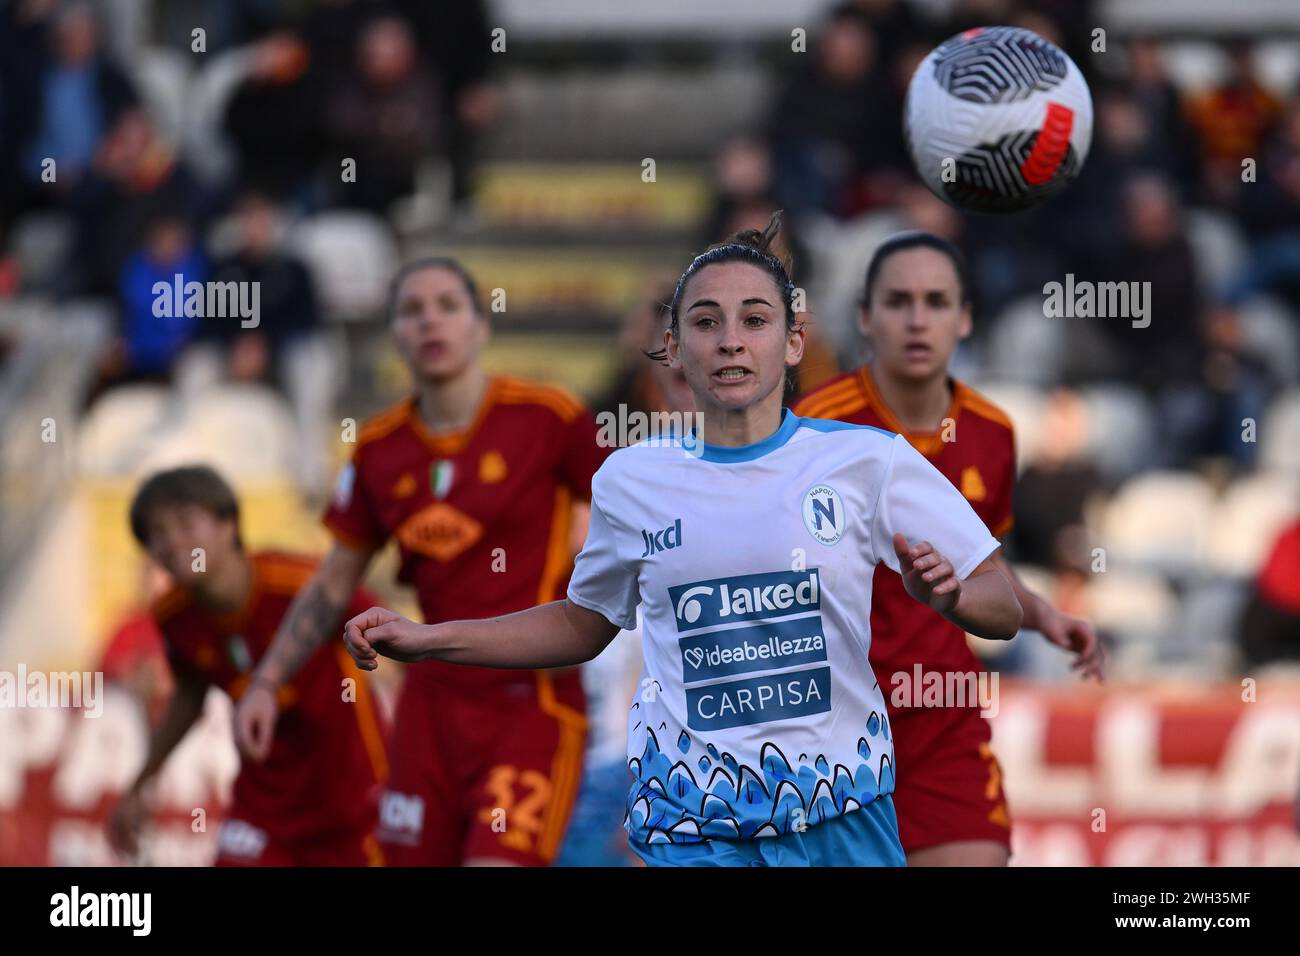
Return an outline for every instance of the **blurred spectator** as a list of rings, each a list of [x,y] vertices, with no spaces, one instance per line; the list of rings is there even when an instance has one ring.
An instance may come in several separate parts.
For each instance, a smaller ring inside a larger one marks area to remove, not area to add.
[[[178,304],[174,290],[178,283],[183,291],[186,283],[208,281],[208,262],[185,220],[179,216],[163,215],[150,224],[143,247],[127,256],[119,281],[122,322],[122,337],[117,350],[117,379],[156,379],[168,377],[173,361],[191,338],[200,318],[184,307],[184,297]],[[155,288],[160,282],[164,291],[156,293]]]
[[[1257,443],[1242,441],[1242,427],[1245,420],[1262,421],[1267,404],[1280,386],[1265,356],[1254,354],[1246,340],[1242,316],[1237,309],[1227,304],[1219,304],[1208,313],[1204,324],[1207,349],[1202,379],[1210,405],[1210,418],[1200,444],[1193,452],[1201,456],[1224,457],[1244,467],[1254,463],[1258,447]]]
[[[1173,188],[1179,181],[1181,166],[1175,142],[1170,141],[1167,131],[1156,123],[1127,84],[1109,84],[1101,87],[1095,94],[1095,132],[1089,154],[1077,180],[1053,204],[1053,221],[1067,220],[1072,224],[1069,230],[1054,229],[1053,244],[1069,262],[1109,244],[1123,228],[1125,191],[1116,187],[1143,171],[1157,172]]]
[[[850,3],[835,7],[825,24],[807,65],[801,67],[785,84],[773,103],[766,128],[775,159],[776,193],[781,204],[795,216],[811,211],[839,216],[852,211],[850,193],[859,177],[903,168],[905,162],[898,102],[880,94],[889,87],[889,79],[878,66],[876,41],[869,18]]]
[[[1144,293],[1146,316],[1140,322],[1136,315],[1086,319],[1101,336],[1097,344],[1110,354],[1097,354],[1101,366],[1091,369],[1092,376],[1119,378],[1155,392],[1170,384],[1183,384],[1198,380],[1206,354],[1199,330],[1201,311],[1199,284],[1190,243],[1186,237],[1182,211],[1168,178],[1146,171],[1131,177],[1121,185],[1121,232],[1109,242],[1092,247],[1090,278],[1098,282],[1124,282],[1149,283],[1149,293]]]
[[[1288,103],[1284,114],[1274,133],[1265,144],[1258,159],[1255,182],[1242,184],[1238,207],[1243,226],[1254,247],[1246,270],[1230,286],[1226,296],[1236,303],[1256,293],[1269,292],[1284,298],[1293,309],[1300,310],[1300,98]]]
[[[197,26],[204,29],[206,55],[211,55],[240,45],[277,27],[283,18],[285,4],[275,0],[168,0],[150,4],[150,33],[155,44],[168,49],[190,50],[193,40],[193,31]]]
[[[105,134],[125,112],[137,106],[138,96],[125,74],[102,53],[94,13],[89,4],[77,2],[66,6],[53,18],[46,38],[47,47],[37,54],[15,52],[15,58],[5,77],[8,135],[15,144],[26,194],[24,205],[46,205],[51,195],[66,195],[85,174]],[[43,182],[44,162],[53,158],[57,177],[54,183]],[[29,23],[28,40],[37,41],[41,32],[40,20]]]
[[[1183,114],[1179,93],[1166,71],[1159,41],[1151,37],[1138,37],[1130,41],[1126,49],[1128,56],[1127,84],[1135,105],[1144,118],[1147,129],[1163,146],[1164,157],[1148,156],[1141,160],[1141,165],[1160,168],[1173,179],[1184,199],[1192,199],[1194,188],[1200,177],[1200,158],[1195,134]]]
[[[320,307],[311,274],[305,264],[282,244],[285,226],[282,210],[266,195],[252,190],[242,196],[235,209],[236,240],[233,252],[217,261],[212,274],[213,282],[240,283],[243,289],[256,288],[257,326],[245,328],[238,317],[209,317],[202,321],[176,373],[181,394],[187,398],[220,381],[275,384],[288,398],[293,408],[299,439],[296,472],[303,489],[314,495],[325,490],[330,474],[329,422],[344,379],[339,360],[322,328]]]
[[[1087,459],[1088,414],[1086,405],[1076,392],[1058,388],[1048,395],[1039,432],[1041,438],[1032,459],[1017,480],[1014,505],[1014,522],[1009,544],[1013,560],[1059,571],[1088,565],[1086,550],[1079,547],[1084,531],[1084,509],[1089,500],[1104,491],[1101,475],[1095,465]]]
[[[478,138],[498,117],[500,105],[496,90],[489,80],[492,39],[484,0],[461,0],[454,4],[432,4],[422,0],[397,0],[396,5],[410,23],[426,61],[435,74],[441,98],[441,110],[445,120],[444,141],[452,172],[454,201],[460,202],[469,196],[470,189],[470,171]]]
[[[381,16],[391,14],[391,6],[378,0],[316,0],[307,6],[295,33],[306,45],[310,53],[311,82],[315,85],[326,85],[326,95],[352,70],[357,40],[371,22]],[[429,6],[443,7],[448,5],[438,4]]]
[[[212,270],[213,282],[257,283],[259,311],[257,327],[245,329],[240,320],[227,317],[207,317],[198,324],[195,341],[216,351],[227,378],[240,381],[262,381],[274,378],[286,351],[302,338],[319,330],[320,315],[311,277],[304,263],[279,247],[283,225],[281,212],[267,196],[255,192],[246,194],[236,207],[238,238],[235,253],[217,261]]]
[[[1261,84],[1255,76],[1251,45],[1248,41],[1237,40],[1228,47],[1232,72],[1222,84],[1208,91],[1190,96],[1186,104],[1187,117],[1199,137],[1202,156],[1205,164],[1205,183],[1211,199],[1224,204],[1231,202],[1241,186],[1241,163],[1245,157],[1259,157],[1265,134],[1281,113],[1282,103]]]
[[[1122,184],[1122,231],[1115,241],[1094,247],[1082,271],[1095,283],[1130,283],[1131,296],[1140,296],[1146,312],[1140,318],[1132,300],[1126,314],[1074,319],[1067,328],[1071,346],[1065,359],[1066,380],[1118,379],[1142,388],[1156,405],[1162,424],[1164,467],[1184,467],[1212,441],[1206,436],[1214,429],[1214,399],[1204,386],[1208,355],[1199,280],[1181,209],[1168,178],[1143,171]]]
[[[146,229],[162,215],[179,216],[192,226],[201,226],[208,213],[209,198],[141,110],[125,112],[98,150],[93,168],[69,198],[68,208],[75,220],[75,233],[71,253],[62,275],[60,292],[66,295],[111,295],[117,290],[122,264],[128,252],[141,246]]]
[[[341,182],[337,166],[330,179],[336,204],[386,213],[390,202],[414,192],[416,164],[445,139],[439,121],[439,105],[432,76],[420,57],[410,27],[400,18],[386,17],[369,22],[357,40],[354,63],[343,85],[334,93],[327,110],[327,132],[340,160],[345,156],[356,160],[356,182]]]
[[[322,154],[321,125],[321,85],[307,76],[312,54],[308,44],[285,32],[263,38],[253,49],[251,71],[228,103],[223,124],[239,156],[238,177],[242,184],[268,191],[280,198],[292,196],[310,202],[314,176]]]
[[[773,174],[771,156],[765,144],[758,140],[747,136],[737,136],[727,141],[713,159],[713,181],[714,195],[713,206],[704,229],[703,246],[717,241],[728,234],[737,209],[748,208],[760,203],[772,204]]]
[[[908,0],[853,0],[852,4],[867,17],[874,33],[883,64],[886,69],[893,69],[910,45],[920,44],[928,49],[933,44],[926,42],[930,29],[918,15],[916,5]],[[910,70],[905,78],[910,78]]]
[[[1256,580],[1253,594],[1241,619],[1238,642],[1248,667],[1279,662],[1300,663],[1300,521],[1296,521],[1283,530],[1275,542]]]
[[[1279,121],[1258,152],[1255,182],[1243,184],[1241,201],[1238,206],[1243,225],[1252,240],[1257,241],[1281,232],[1292,233],[1300,232],[1300,97],[1287,102]]]

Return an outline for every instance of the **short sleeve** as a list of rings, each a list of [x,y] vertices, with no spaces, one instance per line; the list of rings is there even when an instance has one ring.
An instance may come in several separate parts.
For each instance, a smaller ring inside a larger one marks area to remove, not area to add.
[[[340,471],[331,500],[322,519],[327,528],[345,545],[360,550],[376,550],[389,536],[383,527],[360,479],[360,448],[352,460]]]
[[[1004,472],[999,477],[990,515],[989,527],[995,537],[1001,539],[1010,533],[1014,525],[1013,512],[1013,495],[1016,473],[1016,454],[1014,433],[1008,430],[1006,442],[1007,451],[1004,460]]]
[[[575,498],[585,501],[590,501],[592,477],[612,450],[599,445],[598,430],[593,416],[584,409],[582,413],[563,425],[559,445],[561,452],[558,462],[561,482],[574,494]]]
[[[926,540],[952,564],[959,579],[964,579],[1000,545],[957,489],[901,436],[895,436],[892,457],[885,473],[871,527],[871,539],[876,556],[895,572],[901,571],[892,543],[893,535],[901,532],[912,545]]]
[[[634,567],[619,558],[615,531],[594,496],[586,541],[575,561],[567,593],[568,599],[575,604],[599,613],[612,623],[625,630],[636,628],[636,609],[640,603],[639,583]]]

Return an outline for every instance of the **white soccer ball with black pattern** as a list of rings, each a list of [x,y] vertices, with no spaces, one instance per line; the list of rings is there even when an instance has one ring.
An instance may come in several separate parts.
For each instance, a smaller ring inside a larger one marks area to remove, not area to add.
[[[996,25],[968,30],[945,41],[923,60],[910,81],[904,112],[904,129],[914,164],[923,181],[938,196],[956,207],[979,212],[1004,213],[1029,208],[1060,193],[1078,174],[1090,148],[1093,114],[1090,90],[1076,65],[1060,48],[1030,30]]]

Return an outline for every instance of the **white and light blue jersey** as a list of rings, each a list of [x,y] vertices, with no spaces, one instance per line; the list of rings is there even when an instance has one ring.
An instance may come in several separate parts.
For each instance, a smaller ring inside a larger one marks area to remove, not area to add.
[[[641,604],[645,668],[628,717],[628,763],[634,778],[627,805],[626,830],[640,844],[779,836],[850,812],[893,790],[893,750],[884,698],[868,660],[872,574],[879,561],[898,571],[892,536],[899,531],[913,544],[929,540],[965,579],[998,545],[957,489],[902,438],[881,429],[799,417],[785,410],[779,429],[759,444],[735,448],[656,439],[614,452],[594,476],[590,531],[571,578],[567,597],[626,629],[634,628]]]

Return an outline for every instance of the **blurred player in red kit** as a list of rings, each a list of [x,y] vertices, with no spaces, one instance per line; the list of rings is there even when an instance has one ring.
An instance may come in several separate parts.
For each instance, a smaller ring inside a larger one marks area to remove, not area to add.
[[[415,395],[364,424],[324,519],[336,540],[319,572],[300,596],[258,671],[263,690],[243,700],[236,715],[236,738],[254,756],[262,751],[276,715],[271,688],[282,684],[321,642],[341,638],[337,615],[345,596],[360,581],[374,553],[391,537],[400,545],[400,581],[414,585],[426,622],[506,614],[563,597],[571,570],[574,504],[590,499],[590,480],[606,453],[597,445],[595,421],[577,399],[560,389],[487,374],[478,358],[491,333],[472,277],[454,260],[435,257],[405,266],[392,281],[389,314],[391,336],[415,380]],[[396,711],[391,742],[392,774],[381,804],[378,837],[390,865],[550,864],[562,840],[580,781],[586,734],[585,703],[579,671],[472,669],[431,661],[409,666]]]
[[[971,331],[971,303],[965,258],[954,245],[931,233],[909,232],[892,235],[879,246],[868,267],[858,325],[874,347],[871,361],[802,397],[794,406],[795,414],[878,427],[904,435],[965,497],[995,537],[1011,530],[1015,458],[1013,427],[1004,413],[977,392],[948,375],[948,363],[957,345]],[[897,762],[894,798],[902,843],[910,865],[1006,865],[1010,851],[1010,822],[999,765],[990,748],[991,732],[978,700],[945,700],[942,707],[925,707],[916,678],[918,664],[924,681],[979,673],[980,666],[961,629],[908,596],[897,573],[880,566],[873,581],[871,660],[889,708]],[[1059,612],[1021,583],[999,552],[992,558],[1011,582],[1024,612],[1023,628],[1040,631],[1050,642],[1075,654],[1074,668],[1086,676],[1102,677],[1100,641],[1088,623]],[[911,695],[894,694],[907,683]]]
[[[129,510],[132,533],[176,584],[154,602],[151,613],[160,630],[176,686],[166,713],[152,733],[146,763],[110,818],[110,840],[121,852],[134,853],[146,811],[143,790],[201,714],[209,686],[219,686],[237,701],[258,681],[252,671],[270,643],[292,599],[316,569],[312,560],[278,552],[247,553],[240,539],[237,497],[224,480],[209,467],[193,466],[158,472],[141,485]],[[277,694],[283,714],[264,761],[244,761],[234,785],[233,803],[218,832],[217,865],[306,866],[377,864],[382,861],[373,835],[380,791],[387,772],[385,727],[365,679],[341,647],[322,647]],[[338,614],[371,607],[374,597],[358,589]]]

